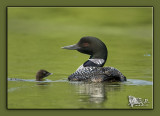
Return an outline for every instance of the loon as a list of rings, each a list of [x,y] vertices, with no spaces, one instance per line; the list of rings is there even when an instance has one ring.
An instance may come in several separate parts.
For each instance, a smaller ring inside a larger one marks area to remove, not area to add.
[[[54,74],[52,73],[51,73],[45,70],[42,69],[38,71],[36,75],[36,81],[42,81],[43,79],[44,78],[48,76]]]
[[[106,45],[99,39],[95,37],[89,36],[85,37],[82,37],[78,43],[77,44],[61,47],[64,49],[72,50],[76,50],[82,53],[90,55],[90,58],[83,64],[72,74],[68,77],[68,80],[71,81],[83,81],[100,82],[106,81],[109,82],[122,82],[127,80],[125,76],[117,69],[113,67],[103,67],[107,59],[108,53],[108,51]]]

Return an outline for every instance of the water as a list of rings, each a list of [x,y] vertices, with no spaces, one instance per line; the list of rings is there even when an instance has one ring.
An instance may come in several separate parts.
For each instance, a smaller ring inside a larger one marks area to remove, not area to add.
[[[149,88],[154,84],[150,81],[141,80],[135,79],[128,79],[127,82],[123,82],[107,83],[108,82],[101,83],[97,83],[75,82],[68,82],[66,79],[54,81],[48,79],[44,81],[40,82],[36,81],[33,79],[25,79],[15,80],[10,78],[8,79],[9,83],[9,84],[16,85],[16,87],[13,87],[8,89],[9,99],[9,108],[18,109],[31,109],[31,108],[35,109],[39,108],[48,109],[62,109],[60,108],[69,109],[83,108],[92,109],[107,109],[105,108],[114,109],[118,108],[122,109],[131,108],[128,104],[128,99],[127,97],[134,94],[135,96],[140,97],[148,98],[150,96],[146,96],[139,94],[135,94],[137,90],[145,92],[144,91],[144,90],[148,92],[153,91]],[[144,108],[148,108],[152,107],[151,100],[149,106],[141,107]],[[39,104],[39,100],[41,101]],[[134,85],[134,90],[133,88]],[[16,100],[15,98],[16,95]],[[13,107],[12,105],[13,102]],[[115,105],[118,104],[120,105]]]
[[[152,17],[152,8],[138,8],[116,7],[104,8],[106,7],[98,8],[95,7],[91,8],[84,7],[78,8],[60,8],[62,7],[54,8],[51,7],[47,8],[32,8],[28,7],[24,8],[21,7],[8,8],[8,79],[8,108],[11,109],[152,109],[153,105],[153,60]],[[108,49],[108,57],[105,66],[109,66],[117,68],[119,70],[127,77],[128,81],[120,83],[94,83],[72,82],[67,82],[67,77],[71,74],[83,63],[89,58],[89,56],[75,51],[61,49],[61,47],[77,43],[82,36],[94,36],[101,39],[106,45]],[[129,96],[133,96],[137,98],[147,99],[149,103],[144,106],[135,106],[131,107],[129,104]],[[35,81],[36,72],[41,69],[44,69],[54,74],[49,76],[48,76],[45,81],[39,82]],[[12,79],[14,78],[19,80]]]

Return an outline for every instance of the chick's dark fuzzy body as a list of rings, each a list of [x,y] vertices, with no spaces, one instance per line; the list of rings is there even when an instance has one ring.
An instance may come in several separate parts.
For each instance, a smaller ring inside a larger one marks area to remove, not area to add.
[[[42,81],[43,79],[44,78],[52,74],[53,73],[49,73],[48,71],[42,69],[38,71],[36,75],[36,81]]]

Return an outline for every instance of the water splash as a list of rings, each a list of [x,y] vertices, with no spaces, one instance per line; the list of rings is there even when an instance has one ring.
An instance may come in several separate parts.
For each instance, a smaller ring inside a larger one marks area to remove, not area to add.
[[[144,80],[132,79],[127,79],[127,82],[122,82],[126,85],[153,85],[153,82]]]

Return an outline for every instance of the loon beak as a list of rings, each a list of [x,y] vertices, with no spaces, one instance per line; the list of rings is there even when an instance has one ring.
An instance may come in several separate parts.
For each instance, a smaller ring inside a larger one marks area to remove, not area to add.
[[[80,48],[77,44],[73,44],[75,45],[71,45],[62,47],[62,49],[63,49],[76,50]]]
[[[49,75],[52,75],[54,73],[49,73]]]

